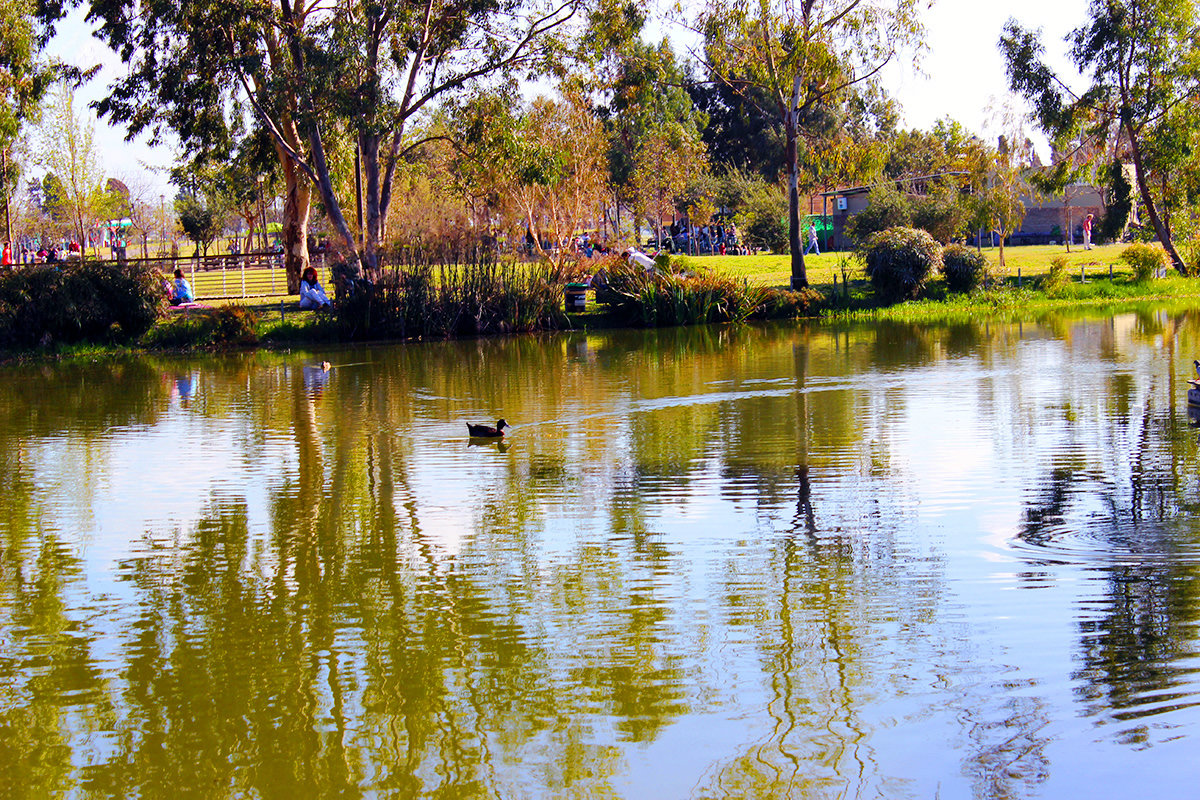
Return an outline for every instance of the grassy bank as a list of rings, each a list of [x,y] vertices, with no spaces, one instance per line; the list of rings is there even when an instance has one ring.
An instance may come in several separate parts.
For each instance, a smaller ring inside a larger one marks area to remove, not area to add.
[[[563,311],[562,276],[541,279],[533,306],[529,290],[513,296],[527,316],[553,318],[553,326],[511,326],[507,310],[488,308],[504,295],[489,284],[472,293],[443,287],[413,309],[413,276],[406,277],[382,306],[374,305],[363,315],[376,322],[365,334],[347,330],[345,318],[299,310],[297,296],[278,295],[247,302],[224,300],[206,301],[211,308],[169,313],[135,342],[114,339],[108,344],[54,344],[6,354],[10,358],[87,357],[146,349],[187,350],[244,346],[289,347],[367,338],[388,339],[513,332],[537,329],[598,329],[745,319],[802,314],[811,306],[787,299],[803,297],[783,290],[790,285],[790,256],[763,254],[746,256],[685,257],[672,262],[685,273],[697,273],[692,286],[672,275],[663,285],[625,287],[626,306],[598,303],[591,292],[584,311]],[[1063,247],[1035,246],[1006,249],[1006,266],[996,265],[997,249],[983,250],[992,262],[988,287],[965,295],[950,293],[940,275],[931,279],[919,300],[892,305],[880,304],[860,261],[846,253],[827,253],[805,259],[811,286],[826,299],[818,305],[821,316],[849,320],[957,321],[980,317],[1020,320],[1074,308],[1101,312],[1146,303],[1168,303],[1182,307],[1200,305],[1200,279],[1181,277],[1171,270],[1164,277],[1136,282],[1131,269],[1118,259],[1124,246],[1112,245],[1066,253]],[[546,268],[531,264],[503,267],[521,274],[514,287]],[[457,286],[460,278],[442,268],[442,274],[425,281],[430,291],[448,282]],[[1056,282],[1049,279],[1052,258],[1064,257],[1067,271]],[[429,329],[430,309],[438,310],[452,322]],[[385,312],[405,324],[378,325]],[[460,325],[466,308],[474,324]],[[499,323],[485,327],[477,322],[494,317]],[[602,265],[593,261],[582,269],[590,272]]]
[[[940,276],[933,278],[920,300],[881,307],[858,259],[847,253],[826,253],[805,258],[810,284],[828,299],[825,316],[854,319],[886,319],[916,321],[924,319],[962,319],[983,315],[1018,318],[1065,307],[1119,308],[1124,303],[1200,300],[1200,279],[1184,278],[1171,271],[1165,277],[1142,282],[1134,282],[1132,270],[1119,260],[1123,245],[1106,245],[1086,251],[1076,247],[1068,254],[1062,246],[1031,246],[1005,249],[1006,265],[999,267],[996,247],[982,250],[992,263],[990,288],[965,295],[950,294]],[[276,296],[247,305],[256,315],[259,342],[270,346],[339,340],[339,329],[326,317],[296,310],[296,297]],[[763,289],[784,289],[790,285],[790,256],[765,253],[759,255],[687,257],[678,260],[683,267]],[[598,303],[590,295],[586,310],[565,314],[563,327],[598,329],[630,326],[630,316]],[[1066,280],[1053,288],[1045,286],[1052,259],[1062,256],[1067,262]]]

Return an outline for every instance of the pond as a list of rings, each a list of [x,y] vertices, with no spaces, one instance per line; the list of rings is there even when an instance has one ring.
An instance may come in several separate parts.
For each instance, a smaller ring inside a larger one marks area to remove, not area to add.
[[[1026,323],[780,325],[599,333],[183,359],[167,357],[3,368],[0,405],[0,792],[3,796],[682,798],[1182,797],[1196,791],[1200,737],[1200,445],[1184,397],[1200,345],[1200,312],[1154,308],[1110,316],[1052,316]],[[503,442],[468,440],[465,422],[511,422]]]

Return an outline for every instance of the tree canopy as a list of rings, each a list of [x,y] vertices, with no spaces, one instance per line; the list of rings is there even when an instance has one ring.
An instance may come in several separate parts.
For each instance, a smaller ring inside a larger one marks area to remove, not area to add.
[[[188,146],[199,151],[230,148],[236,124],[251,119],[273,138],[286,165],[291,165],[317,189],[328,217],[354,262],[376,268],[397,168],[414,142],[406,138],[411,122],[438,100],[483,79],[536,70],[558,51],[551,33],[573,18],[580,0],[530,0],[500,3],[495,0],[348,0],[282,0],[276,6],[252,0],[90,0],[90,16],[101,21],[100,33],[131,68],[99,107],[101,112],[129,126],[131,132],[168,125]],[[345,199],[336,189],[330,144],[339,129],[353,139],[361,156],[365,209],[361,244],[344,213]]]
[[[1070,156],[1085,147],[1097,154],[1114,153],[1132,164],[1138,197],[1155,233],[1177,269],[1187,269],[1173,243],[1169,214],[1174,186],[1193,154],[1200,123],[1194,109],[1200,78],[1200,30],[1193,0],[1090,0],[1087,21],[1068,36],[1071,62],[1091,81],[1085,90],[1077,94],[1044,62],[1045,52],[1038,33],[1027,30],[1016,20],[1009,20],[999,43],[1006,59],[1012,89],[1033,103],[1035,119],[1059,147],[1055,149]]]
[[[700,17],[704,40],[703,61],[712,78],[747,100],[760,103],[784,134],[784,171],[788,177],[788,222],[793,289],[808,285],[800,231],[799,191],[802,184],[801,161],[805,141],[816,142],[837,127],[854,94],[868,94],[883,68],[902,49],[919,46],[918,0],[806,0],[778,3],[743,0],[715,0]],[[810,148],[809,163],[824,163],[819,148]]]

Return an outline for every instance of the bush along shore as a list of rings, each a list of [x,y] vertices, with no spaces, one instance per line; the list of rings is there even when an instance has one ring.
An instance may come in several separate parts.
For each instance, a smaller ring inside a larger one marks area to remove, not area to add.
[[[275,300],[257,309],[230,303],[183,313],[168,311],[158,277],[138,266],[91,262],[23,269],[0,274],[0,347],[11,357],[127,349],[205,349],[346,341],[436,339],[585,328],[674,326],[822,316],[909,319],[997,314],[1018,315],[1042,308],[1200,296],[1200,281],[1167,272],[1160,247],[1142,244],[1110,249],[1122,271],[1078,281],[1065,256],[1052,256],[1033,279],[997,275],[984,255],[957,245],[940,248],[922,232],[896,228],[876,235],[855,257],[837,254],[832,282],[799,291],[767,286],[743,266],[735,277],[720,269],[720,259],[661,258],[651,271],[614,256],[590,262],[591,276],[576,264],[561,266],[473,259],[458,263],[408,264],[385,269],[377,281],[339,282],[334,312],[280,314]],[[567,311],[563,288],[590,279],[594,298],[585,311]],[[779,270],[780,257],[765,255],[763,273]]]

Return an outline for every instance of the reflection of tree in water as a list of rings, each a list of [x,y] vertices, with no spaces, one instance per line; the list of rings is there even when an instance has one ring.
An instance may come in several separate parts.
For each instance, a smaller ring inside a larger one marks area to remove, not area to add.
[[[24,461],[24,444],[0,440],[0,540],[0,788],[4,796],[32,798],[66,794],[79,789],[73,749],[76,738],[98,736],[112,724],[113,708],[106,693],[107,687],[92,646],[100,610],[93,606],[80,607],[74,598],[82,581],[83,564],[58,531],[42,524],[38,492]]]
[[[1044,485],[1039,488],[1037,497],[1030,502],[1023,513],[1023,520],[1017,534],[1017,538],[1036,547],[1046,546],[1062,536],[1064,532],[1064,523],[1069,502],[1073,495],[1077,491],[1076,476],[1082,465],[1060,465],[1052,469]]]
[[[104,432],[113,427],[154,424],[167,410],[164,401],[169,389],[154,361],[130,358],[106,360],[100,363],[68,362],[64,364],[6,367],[4,392],[0,394],[0,430],[18,437],[45,436],[67,431],[77,435],[89,436]]]
[[[964,764],[965,773],[972,779],[974,797],[992,800],[1019,800],[1036,795],[1038,787],[1051,776],[1051,764],[1045,750],[1051,743],[1049,736],[1042,734],[1050,722],[1044,702],[1037,697],[1025,696],[1020,691],[1031,687],[1000,685],[995,687],[994,697],[1002,698],[996,712],[997,718],[985,718],[969,703],[962,718],[974,750]]]
[[[1152,392],[1135,387],[1120,373],[1110,377],[1111,391],[1106,395],[1112,411],[1091,447],[1079,446],[1074,451],[1090,455],[1058,456],[1026,510],[1017,537],[1047,557],[1028,556],[1041,564],[1067,560],[1082,562],[1102,588],[1098,597],[1089,597],[1087,611],[1078,613],[1080,664],[1071,677],[1079,682],[1076,692],[1087,714],[1133,723],[1122,734],[1127,743],[1147,743],[1151,735],[1145,719],[1195,701],[1184,686],[1190,679],[1179,664],[1188,653],[1198,612],[1196,558],[1179,549],[1192,534],[1192,521],[1200,508],[1194,485],[1195,443],[1173,407],[1159,408]],[[1083,423],[1068,419],[1067,426],[1076,439],[1083,437]]]

